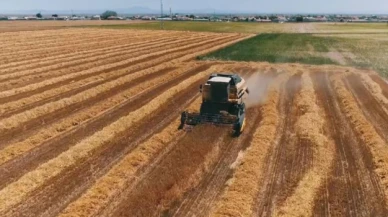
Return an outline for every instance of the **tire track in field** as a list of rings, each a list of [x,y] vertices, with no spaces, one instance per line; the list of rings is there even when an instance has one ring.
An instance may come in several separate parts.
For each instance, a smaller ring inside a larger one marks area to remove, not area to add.
[[[325,185],[325,181],[332,168],[335,150],[334,149],[334,144],[327,135],[324,129],[326,127],[325,118],[317,103],[317,98],[313,83],[311,79],[311,70],[306,70],[302,76],[302,80],[301,89],[296,99],[296,103],[299,114],[295,127],[296,134],[300,142],[298,145],[306,146],[310,149],[308,153],[312,163],[299,181],[293,191],[280,206],[275,208],[275,216],[313,216],[314,205],[314,201],[317,197],[320,188]]]
[[[216,203],[223,191],[228,180],[233,174],[233,165],[243,155],[243,150],[245,150],[251,142],[253,133],[259,126],[261,119],[260,105],[256,107],[247,109],[247,125],[242,135],[237,139],[226,138],[222,147],[221,148],[222,150],[216,164],[209,171],[203,178],[198,186],[194,189],[186,193],[184,197],[178,202],[174,203],[175,205],[165,214],[168,216],[208,216],[211,208]],[[256,78],[259,82],[260,78],[267,82],[258,85],[264,85],[263,90],[266,90],[269,85],[276,75],[271,73],[272,74],[261,74]],[[247,69],[242,68],[241,71],[250,71],[249,74],[255,73],[258,69],[251,68]],[[259,95],[255,95],[258,99],[267,96],[266,91],[264,91]]]
[[[163,211],[170,206],[170,203],[181,197],[184,192],[195,186],[207,168],[207,156],[211,157],[213,151],[218,152],[219,146],[222,145],[223,139],[227,134],[224,129],[209,125],[202,125],[204,126],[194,128],[191,132],[186,134],[173,148],[169,153],[164,156],[150,172],[146,174],[142,174],[141,181],[128,192],[119,203],[117,207],[112,208],[113,212],[105,212],[100,216],[153,216],[158,213]]]
[[[380,136],[388,143],[388,133],[387,135],[388,127],[388,114],[384,108],[384,105],[380,104],[379,102],[365,86],[359,76],[353,73],[346,77],[345,83],[347,87],[352,93],[354,97],[357,101],[358,105],[362,110],[364,114],[373,125]]]
[[[318,72],[312,77],[320,104],[324,110],[327,117],[327,131],[331,134],[336,146],[335,163],[332,171],[324,187],[322,187],[315,202],[314,215],[321,216],[385,216],[387,213],[384,202],[384,195],[377,183],[375,175],[372,167],[373,163],[370,151],[367,150],[365,146],[356,139],[357,138],[342,112],[339,103],[328,79],[327,73],[323,72]]]
[[[254,213],[259,216],[271,216],[274,209],[280,204],[285,201],[295,188],[303,175],[311,165],[311,150],[308,144],[304,144],[295,134],[295,124],[298,118],[298,111],[295,100],[301,88],[301,73],[297,73],[289,79],[282,90],[282,101],[278,110],[282,111],[283,122],[281,127],[277,144],[271,151],[267,160],[268,163],[265,170],[267,174],[263,184],[263,188],[259,194]]]
[[[280,88],[288,79],[291,74],[285,73],[281,73],[271,85],[266,99],[261,108],[262,116],[263,117],[259,127],[254,132],[251,143],[244,153],[242,159],[237,164],[232,177],[228,182],[228,186],[225,189],[222,195],[215,205],[214,205],[210,216],[252,216],[256,197],[261,188],[261,183],[264,178],[264,164],[269,152],[275,141],[279,124],[279,115],[278,108],[280,101]]]
[[[31,86],[37,83],[46,81],[49,79],[53,79],[63,77],[71,79],[81,72],[86,70],[97,69],[102,66],[110,64],[113,62],[120,62],[125,61],[131,58],[135,58],[142,56],[168,48],[173,44],[180,48],[188,45],[186,44],[193,44],[201,40],[206,40],[206,38],[193,38],[195,39],[172,40],[167,43],[155,42],[157,43],[150,43],[143,45],[133,47],[129,50],[122,50],[125,48],[120,48],[114,51],[96,57],[79,59],[74,61],[64,62],[40,68],[37,70],[25,70],[9,75],[4,75],[0,83],[3,86],[0,90],[4,91],[10,88],[14,89],[28,85]],[[58,72],[50,72],[53,70],[58,70]]]

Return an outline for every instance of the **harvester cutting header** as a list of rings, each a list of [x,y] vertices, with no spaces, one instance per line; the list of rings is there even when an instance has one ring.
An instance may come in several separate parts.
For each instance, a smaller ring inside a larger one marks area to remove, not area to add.
[[[238,75],[234,74],[221,74],[212,74],[206,83],[200,86],[200,91],[202,94],[202,102],[199,113],[191,113],[186,111],[181,114],[181,130],[186,125],[195,125],[208,123],[225,126],[232,126],[235,135],[238,136],[243,131],[245,124],[245,114],[246,110],[244,101],[249,93],[249,91],[245,80]]]

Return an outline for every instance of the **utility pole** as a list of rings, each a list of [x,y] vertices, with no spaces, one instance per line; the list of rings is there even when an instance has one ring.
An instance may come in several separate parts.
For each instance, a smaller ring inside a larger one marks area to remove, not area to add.
[[[170,6],[170,17],[172,20],[172,11]]]
[[[161,0],[161,29],[163,30],[164,29],[163,16],[163,0]]]

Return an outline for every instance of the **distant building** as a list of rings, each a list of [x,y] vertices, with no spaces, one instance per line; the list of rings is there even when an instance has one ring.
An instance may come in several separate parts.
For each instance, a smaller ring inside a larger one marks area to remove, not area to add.
[[[111,16],[106,19],[108,20],[123,20],[124,18],[116,16]]]
[[[152,20],[152,17],[148,16],[145,16],[141,17],[141,20]]]
[[[172,18],[168,17],[162,18],[158,17],[160,18],[156,18],[156,20],[161,20],[168,21],[172,21]]]
[[[35,17],[24,17],[25,20],[37,20],[39,18]]]
[[[16,16],[11,16],[13,17],[8,17],[8,20],[18,20],[23,19]]]
[[[199,18],[195,18],[197,19],[193,19],[193,21],[209,21],[209,19]]]
[[[91,20],[101,20],[101,16],[99,15],[95,15],[91,17]]]

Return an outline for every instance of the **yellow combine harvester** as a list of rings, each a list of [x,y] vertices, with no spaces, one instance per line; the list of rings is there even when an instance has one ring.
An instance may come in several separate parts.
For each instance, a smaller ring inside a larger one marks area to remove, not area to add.
[[[181,124],[180,129],[183,129],[185,125],[195,125],[207,123],[211,123],[217,125],[232,126],[235,135],[239,136],[243,130],[245,125],[245,116],[246,110],[244,102],[249,91],[245,80],[238,75],[234,74],[221,74],[217,73],[211,75],[206,83],[200,86],[200,90],[202,94],[202,102],[199,113],[191,113],[186,111],[181,114]]]

